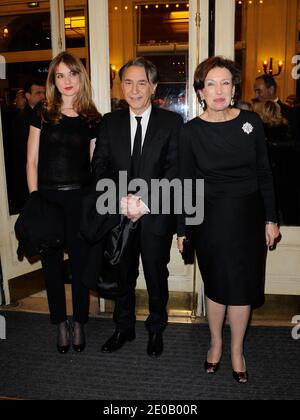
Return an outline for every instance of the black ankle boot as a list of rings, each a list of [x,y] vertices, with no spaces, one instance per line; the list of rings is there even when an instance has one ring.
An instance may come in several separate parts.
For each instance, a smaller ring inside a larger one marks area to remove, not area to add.
[[[79,352],[83,352],[85,348],[86,343],[85,338],[84,326],[83,324],[78,322],[74,322],[73,337],[73,347],[74,351]]]
[[[57,349],[59,353],[64,354],[68,352],[70,347],[70,326],[67,320],[63,322],[58,324],[57,327]]]

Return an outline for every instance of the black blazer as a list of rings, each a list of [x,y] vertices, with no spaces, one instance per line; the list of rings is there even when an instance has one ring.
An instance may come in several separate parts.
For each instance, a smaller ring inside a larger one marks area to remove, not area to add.
[[[162,109],[153,107],[150,117],[142,151],[141,166],[139,177],[146,181],[150,192],[151,184],[151,179],[161,179],[165,178],[169,180],[179,177],[178,166],[178,155],[179,135],[183,120],[179,114]],[[131,144],[130,113],[128,109],[106,114],[101,122],[97,139],[96,146],[92,162],[93,175],[96,182],[100,179],[107,178],[114,180],[118,187],[119,171],[126,171],[130,174],[131,160]],[[176,226],[176,218],[172,215],[150,215],[142,217],[142,223],[154,233],[158,235],[163,235],[175,232]]]
[[[300,131],[300,112],[299,108],[294,108],[287,105],[278,100],[277,102],[280,107],[281,111],[283,117],[288,120],[288,136],[294,141],[299,141]]]

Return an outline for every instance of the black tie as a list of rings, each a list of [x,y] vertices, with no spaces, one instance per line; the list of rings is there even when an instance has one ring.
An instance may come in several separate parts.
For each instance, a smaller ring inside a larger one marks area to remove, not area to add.
[[[141,123],[142,117],[135,117],[137,121],[137,127],[135,136],[134,141],[133,151],[131,161],[131,178],[133,179],[138,177],[139,175],[140,163],[141,158],[142,140],[142,128]]]

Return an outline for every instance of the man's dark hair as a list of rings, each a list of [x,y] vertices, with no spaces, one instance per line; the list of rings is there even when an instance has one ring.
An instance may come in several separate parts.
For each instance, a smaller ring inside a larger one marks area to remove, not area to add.
[[[144,68],[146,73],[148,82],[149,82],[155,85],[158,83],[158,72],[157,68],[152,62],[148,60],[144,57],[138,57],[138,58],[130,60],[120,69],[119,74],[120,80],[122,81],[123,76],[126,70],[130,67],[135,66]]]
[[[24,88],[24,94],[27,93],[32,93],[31,90],[33,85],[45,87],[45,83],[42,80],[34,79],[26,82],[25,81]]]
[[[265,74],[257,77],[256,80],[263,80],[263,81],[265,85],[268,89],[272,87],[274,88],[274,95],[276,92],[277,88],[277,84],[273,76],[271,75],[265,75]]]

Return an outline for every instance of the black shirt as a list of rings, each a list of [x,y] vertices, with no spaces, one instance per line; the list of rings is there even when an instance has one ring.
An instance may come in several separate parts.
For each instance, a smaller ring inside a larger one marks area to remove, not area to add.
[[[69,117],[64,115],[58,124],[54,124],[50,122],[41,122],[40,117],[32,118],[31,125],[41,130],[39,150],[38,173],[38,182],[39,186],[53,187],[66,186],[77,184],[84,186],[90,181],[90,143],[97,135],[97,123],[90,123],[81,117]]]

